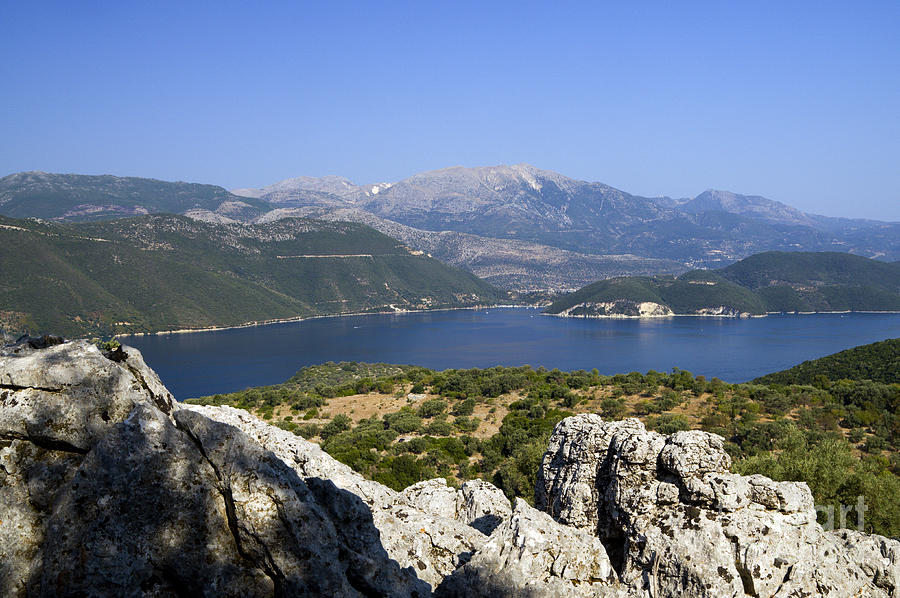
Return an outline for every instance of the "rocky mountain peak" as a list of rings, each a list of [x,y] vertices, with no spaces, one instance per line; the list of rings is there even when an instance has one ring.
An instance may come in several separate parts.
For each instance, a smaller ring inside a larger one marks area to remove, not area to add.
[[[695,213],[707,211],[720,211],[740,215],[745,215],[776,223],[806,226],[816,226],[817,222],[814,218],[803,212],[778,201],[771,200],[761,196],[737,194],[729,191],[709,189],[679,207],[686,212]]]
[[[340,196],[348,196],[357,193],[360,187],[344,177],[335,175],[328,175],[320,177],[312,177],[304,176],[286,179],[264,188],[263,191],[268,192],[309,191],[317,191],[334,194]]]
[[[510,185],[523,183],[536,191],[540,191],[542,181],[551,181],[555,183],[570,186],[583,182],[574,180],[552,171],[543,170],[526,163],[512,165],[501,165],[478,167],[456,166],[417,174],[397,183],[421,186],[430,186],[439,189],[455,185],[461,192],[482,187],[489,191],[502,191]]]

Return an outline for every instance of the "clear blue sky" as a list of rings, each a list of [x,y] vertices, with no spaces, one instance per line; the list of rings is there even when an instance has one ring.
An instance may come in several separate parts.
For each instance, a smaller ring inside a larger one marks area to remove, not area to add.
[[[709,187],[763,195],[818,213],[900,220],[900,1],[848,2],[480,2],[208,2],[3,2],[0,7],[0,175],[25,170],[129,175],[213,183],[228,187],[261,186],[290,176],[341,174],[359,183],[400,179],[421,171],[459,164],[468,166],[523,162],[644,195],[692,196]]]

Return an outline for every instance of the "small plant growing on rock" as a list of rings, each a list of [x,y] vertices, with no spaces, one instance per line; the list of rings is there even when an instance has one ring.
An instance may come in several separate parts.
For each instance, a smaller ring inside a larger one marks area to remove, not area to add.
[[[108,352],[121,350],[121,344],[118,340],[114,339],[109,340],[98,343],[98,347],[102,351],[106,351]]]

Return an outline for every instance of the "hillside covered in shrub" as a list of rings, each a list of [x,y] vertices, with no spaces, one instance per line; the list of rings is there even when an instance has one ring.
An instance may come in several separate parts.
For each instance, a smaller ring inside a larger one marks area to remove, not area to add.
[[[786,370],[762,376],[753,382],[762,384],[826,384],[830,381],[837,381],[845,379],[856,380],[867,380],[887,384],[900,384],[900,339],[889,339],[884,341],[868,344],[843,351],[818,359],[807,361]]]
[[[743,474],[760,473],[778,480],[800,480],[809,483],[818,504],[854,504],[861,495],[870,507],[867,523],[871,530],[887,536],[900,534],[900,411],[900,385],[868,380],[817,380],[815,384],[730,384],[680,370],[601,376],[596,370],[567,372],[526,367],[435,371],[421,367],[350,363],[331,363],[304,368],[284,384],[189,400],[201,404],[226,404],[247,410],[287,430],[319,442],[326,451],[364,475],[397,489],[441,475],[454,485],[473,478],[483,478],[499,486],[509,496],[533,497],[536,471],[554,424],[574,413],[597,413],[610,420],[638,417],[650,428],[664,433],[699,428],[722,435],[735,462],[734,470]]]

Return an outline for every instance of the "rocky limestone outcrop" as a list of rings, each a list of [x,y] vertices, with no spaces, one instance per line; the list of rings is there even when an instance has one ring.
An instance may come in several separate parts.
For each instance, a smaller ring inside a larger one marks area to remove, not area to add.
[[[479,479],[467,481],[458,489],[447,486],[446,480],[441,478],[421,482],[408,487],[401,493],[400,500],[417,506],[425,511],[462,522],[480,531],[486,535],[490,535],[502,521],[509,518],[512,512],[511,504],[502,491],[491,484]]]
[[[556,524],[550,516],[537,510],[519,497],[511,517],[499,525],[485,545],[464,565],[450,576],[438,590],[437,595],[462,598],[472,596],[491,598],[495,596],[527,596],[531,598],[572,597],[623,598],[640,596],[639,592],[621,584],[601,542],[596,536],[572,527]]]
[[[818,526],[811,493],[804,483],[776,482],[762,476],[741,476],[728,472],[731,464],[720,437],[699,431],[681,432],[667,436],[646,430],[638,420],[606,422],[596,415],[581,415],[562,421],[555,430],[541,465],[536,492],[536,505],[563,523],[591,531],[604,542],[623,583],[654,597],[720,597],[884,596],[896,586],[896,547],[864,535],[836,537]],[[886,555],[877,565],[865,565],[873,554]]]
[[[552,315],[563,317],[604,318],[649,318],[670,317],[675,314],[668,306],[653,302],[640,302],[627,299],[619,299],[614,301],[598,302],[581,302]]]
[[[900,541],[876,535],[871,535],[848,529],[841,529],[832,532],[833,537],[847,552],[850,559],[859,566],[875,585],[883,590],[892,598],[900,598]]]
[[[87,342],[67,342],[35,347],[26,342],[0,351],[0,596],[167,596],[376,595],[425,596],[431,589],[412,569],[400,567],[378,543],[379,533],[361,499],[326,482],[313,489],[287,464],[237,428],[179,408],[135,349],[105,354]],[[354,543],[345,530],[352,525],[354,538],[367,537],[369,543]],[[330,510],[341,504],[344,520],[335,521]]]
[[[720,305],[721,306],[710,307],[706,307],[695,310],[695,314],[699,315],[710,316],[737,317],[744,318],[752,317],[752,314],[730,306]]]
[[[442,479],[425,482],[400,493],[365,478],[323,452],[318,446],[234,408],[178,405],[134,348],[103,352],[91,343],[31,338],[0,350],[0,596],[293,596],[427,596],[476,555],[498,534],[499,527],[514,516],[508,500],[499,489],[478,479],[453,490]],[[555,548],[547,542],[530,557],[544,563]],[[557,533],[580,533],[537,513]],[[557,567],[543,577],[573,576],[574,569]]]
[[[84,454],[118,422],[123,421],[137,404],[150,403],[166,413],[173,409],[174,401],[154,372],[144,363],[137,351],[132,350],[130,359],[120,350],[103,355],[98,348],[88,343],[65,343],[58,337],[43,337],[38,339],[28,338],[5,348],[0,355],[0,397],[3,407],[0,411],[0,433],[5,440],[22,439],[45,448]]]
[[[637,595],[620,584],[601,542],[597,537],[576,528],[556,524],[548,515],[537,510],[518,498],[512,515],[498,526],[486,544],[462,567],[449,577],[436,593],[444,597],[468,597],[527,596],[531,598],[546,597],[609,597]]]
[[[816,524],[811,495],[806,485],[732,474],[721,438],[698,431],[665,436],[647,431],[639,421],[606,422],[591,414],[565,419],[556,427],[540,469],[535,509],[519,498],[513,508],[500,490],[478,479],[455,489],[440,479],[421,482],[399,493],[360,476],[312,443],[233,408],[178,405],[134,348],[105,352],[88,343],[47,337],[20,341],[0,349],[0,596],[430,596],[489,596],[639,598],[854,596],[897,597],[900,586],[900,541],[848,531],[825,532]]]
[[[464,512],[458,516],[456,510],[450,511],[439,501],[420,500],[413,494],[400,494],[376,482],[368,480],[323,452],[319,446],[282,429],[269,425],[244,411],[228,407],[212,407],[185,405],[175,416],[189,411],[237,428],[271,452],[296,472],[322,501],[332,519],[339,522],[338,530],[359,553],[374,548],[373,539],[358,530],[354,511],[364,510],[378,531],[378,545],[403,568],[411,568],[419,579],[434,587],[468,559],[471,554],[487,540],[487,536],[475,527],[470,526]],[[472,503],[485,502],[501,491],[489,485],[494,491],[479,492]],[[423,484],[443,487],[454,494],[454,502],[457,492],[443,483],[434,480]],[[345,500],[334,502],[335,489]],[[506,513],[510,510],[506,500]]]

